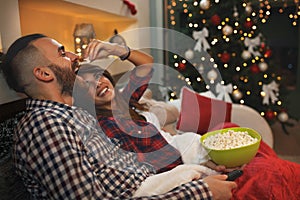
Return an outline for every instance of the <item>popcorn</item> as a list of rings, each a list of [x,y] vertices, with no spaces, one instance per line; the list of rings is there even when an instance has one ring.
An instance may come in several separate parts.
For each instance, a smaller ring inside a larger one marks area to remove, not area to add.
[[[205,146],[211,149],[218,150],[225,150],[237,148],[250,145],[255,143],[259,140],[256,138],[254,138],[249,135],[247,131],[238,131],[236,132],[232,130],[228,130],[227,132],[220,133],[207,137],[203,142]]]

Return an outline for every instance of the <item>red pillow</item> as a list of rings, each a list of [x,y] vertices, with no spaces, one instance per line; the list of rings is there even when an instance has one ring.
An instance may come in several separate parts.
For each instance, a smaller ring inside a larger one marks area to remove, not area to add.
[[[232,104],[227,102],[210,98],[203,96],[196,92],[186,87],[183,87],[181,93],[181,109],[179,118],[177,124],[176,128],[181,131],[188,132],[194,132],[202,135],[203,134],[211,130],[217,126],[217,125],[231,121],[231,116]]]

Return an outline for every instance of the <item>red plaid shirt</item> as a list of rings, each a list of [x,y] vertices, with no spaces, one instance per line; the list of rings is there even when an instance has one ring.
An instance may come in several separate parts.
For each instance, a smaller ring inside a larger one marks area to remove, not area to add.
[[[100,126],[109,138],[114,138],[112,141],[121,145],[121,148],[127,151],[138,153],[137,154],[139,161],[144,162],[151,163],[158,172],[162,172],[173,168],[178,165],[183,163],[180,152],[168,143],[160,133],[158,129],[152,124],[145,121],[139,120],[125,119],[120,117],[112,116],[114,117],[109,117],[98,115],[98,121]],[[130,76],[130,80],[122,92],[122,97],[124,97],[126,102],[129,98],[137,102],[141,97],[148,86],[148,83],[152,76],[152,72],[146,77],[141,78],[136,76],[134,71]],[[132,96],[128,96],[129,93]]]

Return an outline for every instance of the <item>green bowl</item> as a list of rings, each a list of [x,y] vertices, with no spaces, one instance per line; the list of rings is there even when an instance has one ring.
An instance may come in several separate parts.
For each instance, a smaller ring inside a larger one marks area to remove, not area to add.
[[[232,167],[237,167],[247,163],[251,161],[251,160],[256,154],[258,150],[260,143],[261,139],[261,135],[254,130],[249,128],[241,127],[237,127],[235,128],[228,128],[210,132],[208,132],[202,136],[200,140],[202,142],[201,143],[208,152],[209,157],[217,164],[220,165],[224,165],[229,168]],[[214,135],[218,133],[223,133],[229,131],[227,130],[232,130],[236,132],[239,131],[247,131],[249,135],[255,138],[257,138],[257,142],[254,143],[249,145],[231,149],[223,150],[219,150],[211,149],[206,146],[205,146],[203,141],[208,137]]]

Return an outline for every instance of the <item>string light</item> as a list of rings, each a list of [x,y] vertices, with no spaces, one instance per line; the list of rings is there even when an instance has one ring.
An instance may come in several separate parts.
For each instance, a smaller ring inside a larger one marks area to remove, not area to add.
[[[259,0],[258,16],[260,19],[261,23],[266,23],[269,18],[270,18],[272,14],[271,9],[272,11],[272,3],[277,4],[275,5],[280,5],[280,2],[277,0]],[[289,17],[292,21],[292,26],[297,26],[298,24],[298,19],[300,15],[300,7],[299,0],[292,0],[294,1],[286,0],[281,0],[282,4],[280,8],[278,9],[278,13],[283,14],[286,8],[292,5],[289,3],[294,3],[295,10],[293,13],[289,13]],[[170,15],[170,23],[173,27],[174,26],[176,25],[175,12],[176,12],[174,8],[178,7],[176,0],[172,0],[170,4],[166,7],[169,11]],[[189,12],[189,1],[178,0],[180,1],[178,3],[182,4],[183,12],[185,13],[189,13],[189,14],[189,18],[193,16],[193,14]],[[251,4],[249,3],[245,3],[245,1],[242,5],[249,14],[253,17],[254,17],[258,14],[253,10],[252,9],[248,10],[248,7],[251,8]],[[192,3],[190,4],[195,7],[200,5],[198,0],[195,0],[190,2]],[[202,18],[202,23],[205,24],[207,20],[203,19]],[[217,0],[214,1],[217,5],[220,2]],[[204,12],[201,8],[200,13],[201,14],[205,13]],[[226,18],[225,21],[229,22],[229,18]],[[253,26],[252,29],[256,30],[256,26]],[[217,28],[221,29],[221,26]],[[223,22],[222,25],[224,26]],[[236,33],[236,31],[233,32]]]
[[[300,15],[299,8],[300,8],[299,5],[299,0],[294,0],[293,2],[295,6],[295,10],[294,13],[290,13],[289,16],[289,17],[292,21],[292,26],[297,26],[298,24],[298,19]],[[278,12],[281,14],[283,14],[285,9],[289,6],[288,4],[288,0],[282,0],[284,1],[282,6],[283,7],[279,8]]]
[[[299,0],[259,0],[259,4],[242,3],[246,13],[246,22],[238,22],[239,18],[244,16],[239,14],[237,9],[234,9],[233,17],[232,19],[228,17],[221,19],[221,22],[216,22],[215,27],[216,28],[221,31],[226,25],[232,26],[232,32],[229,34],[223,31],[223,35],[207,40],[211,46],[220,45],[217,43],[224,43],[224,41],[228,43],[237,38],[242,42],[244,42],[246,38],[251,38],[255,37],[258,26],[254,24],[260,21],[262,23],[266,23],[271,16],[273,11],[271,6],[275,1],[277,6],[282,3],[282,8],[277,12],[284,13],[287,3],[294,2],[296,8],[294,12],[290,13],[289,17],[293,22],[293,26],[296,26],[300,14],[299,9]],[[175,26],[183,25],[189,29],[188,31],[199,30],[203,27],[209,26],[212,21],[210,18],[206,18],[205,15],[208,9],[201,9],[195,13],[194,8],[200,6],[200,0],[171,0],[171,3],[167,6],[169,18],[169,25]],[[245,68],[249,68],[254,64],[256,65],[264,61],[264,58],[259,56],[253,56],[252,59],[249,58],[237,64],[227,63],[213,63],[216,61],[212,58],[208,58],[214,68],[218,68],[219,67],[228,71],[233,69],[237,72],[239,72]],[[200,77],[205,74],[204,67],[199,67],[197,63],[193,63],[193,64],[201,75],[201,76],[194,78],[193,76],[190,77],[178,76],[178,79],[180,79],[189,85],[193,85],[194,81],[199,82],[195,84],[203,84],[204,80]],[[242,85],[240,89],[236,84],[232,87],[241,91],[242,99],[234,99],[243,104],[248,100],[248,95],[257,96],[256,92],[252,92],[252,89],[245,89]],[[267,79],[271,77],[276,79],[276,81],[280,81],[281,77],[274,74],[264,74],[255,84],[262,86],[266,83]],[[173,57],[176,61],[172,64],[177,68],[182,68],[183,64],[188,63],[184,60],[180,61],[178,55],[173,55]],[[249,85],[251,79],[244,75],[245,76],[240,77],[242,84]],[[218,81],[210,79],[209,83],[204,84],[204,87],[208,90],[212,87],[213,89],[213,84]],[[187,24],[181,24],[181,19],[175,19],[182,16],[182,12],[186,18],[187,16]],[[231,52],[231,57],[235,57],[240,55],[240,53]],[[199,14],[204,16],[203,18],[193,19]],[[276,101],[276,105],[282,106],[282,101]],[[259,51],[264,53],[265,48],[261,46]],[[259,111],[262,116],[266,115],[264,111]],[[220,0],[214,0],[216,7]],[[265,92],[261,92],[259,96],[265,96]],[[205,57],[201,57],[201,61],[205,62]],[[252,73],[257,73],[253,69]],[[276,111],[274,111],[274,115],[277,115]],[[225,85],[224,81],[220,84]],[[256,10],[258,6],[260,10]],[[218,54],[219,58],[222,54]],[[213,3],[209,6],[212,7]],[[260,69],[262,73],[264,71]],[[240,76],[243,73],[239,73]],[[238,8],[240,9],[240,4]]]

